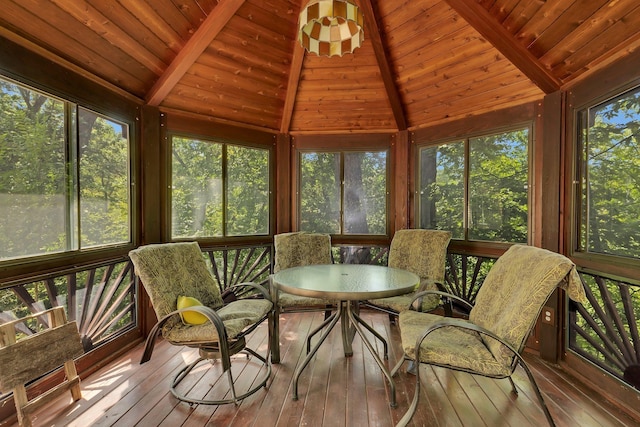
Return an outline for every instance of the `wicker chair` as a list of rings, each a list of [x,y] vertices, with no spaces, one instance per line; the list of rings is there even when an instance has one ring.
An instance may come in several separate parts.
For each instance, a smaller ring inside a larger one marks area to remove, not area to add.
[[[579,302],[586,301],[583,285],[573,263],[562,255],[542,249],[523,245],[513,245],[493,265],[477,295],[475,305],[471,310],[468,320],[444,317],[412,310],[403,311],[399,315],[399,325],[404,356],[392,370],[392,375],[396,374],[404,362],[408,360],[461,371],[498,379],[509,378],[514,394],[518,394],[511,376],[519,364],[523,367],[532,385],[549,424],[555,425],[534,378],[521,355],[529,335],[546,301],[557,286],[564,288],[570,297]],[[420,369],[416,369],[416,392],[410,407],[398,424],[403,427],[409,422],[417,407],[420,393]],[[469,304],[453,295],[447,296],[464,304]],[[442,296],[442,291],[424,291]]]
[[[180,371],[171,383],[171,392],[177,398],[190,404],[204,404],[217,405],[238,402],[256,392],[266,384],[271,374],[271,364],[269,360],[269,349],[264,357],[246,346],[245,337],[262,323],[272,313],[273,305],[266,289],[253,283],[237,284],[236,288],[250,288],[257,297],[236,300],[225,305],[216,282],[208,269],[199,246],[196,242],[149,245],[140,247],[129,253],[137,275],[144,285],[159,320],[149,334],[141,363],[148,361],[152,354],[155,341],[160,332],[170,344],[198,348],[200,357]],[[182,380],[202,361],[220,359],[229,382],[230,396],[224,396],[218,399],[200,399],[187,396],[176,389]],[[260,361],[260,368],[266,372],[252,384],[248,390],[236,393],[231,367],[232,356],[242,351]],[[202,304],[179,308],[179,297],[189,297]],[[197,318],[191,321],[188,316]]]
[[[324,234],[301,232],[293,232],[289,233],[282,233],[274,236],[275,258],[273,272],[277,272],[284,269],[306,265],[323,264],[329,264],[333,262],[331,251],[331,240],[330,235]],[[280,312],[325,311],[325,320],[330,314],[332,309],[337,305],[337,301],[305,297],[294,295],[281,291],[272,285],[271,294],[274,305],[274,315],[271,324],[272,331],[271,336],[273,340],[271,344],[272,355],[271,359],[273,363],[280,363],[279,322]],[[319,331],[317,330],[309,334],[309,339]]]
[[[438,230],[414,229],[403,229],[396,232],[391,243],[387,266],[407,270],[416,274],[420,277],[420,284],[414,293],[394,297],[365,301],[362,305],[377,309],[388,313],[392,322],[397,317],[398,313],[407,309],[413,300],[416,293],[426,290],[444,290],[443,284],[444,282],[447,248],[451,238],[451,232]],[[430,311],[439,306],[441,299],[436,295],[427,295],[416,302],[422,306],[421,311]]]

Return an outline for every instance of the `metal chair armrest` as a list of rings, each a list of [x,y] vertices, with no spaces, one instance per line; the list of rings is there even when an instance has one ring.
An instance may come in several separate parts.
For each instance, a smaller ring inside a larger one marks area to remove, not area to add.
[[[412,309],[413,304],[417,299],[422,298],[427,295],[438,295],[442,298],[447,298],[455,300],[461,303],[467,307],[471,310],[473,307],[473,305],[456,295],[446,292],[435,290],[424,290],[426,291],[421,291],[414,294],[413,298],[409,305],[409,309]]]
[[[147,362],[151,357],[155,343],[155,341],[161,330],[161,327],[171,318],[177,314],[188,311],[195,311],[205,316],[215,327],[218,335],[221,351],[226,351],[228,354],[228,338],[224,324],[222,320],[215,310],[205,306],[191,306],[173,311],[165,316],[156,323],[150,332],[147,338],[143,355],[141,359],[140,364]]]
[[[252,288],[256,290],[260,293],[263,298],[273,303],[272,297],[271,296],[266,288],[253,282],[243,282],[231,286],[227,288],[229,290],[247,288]]]

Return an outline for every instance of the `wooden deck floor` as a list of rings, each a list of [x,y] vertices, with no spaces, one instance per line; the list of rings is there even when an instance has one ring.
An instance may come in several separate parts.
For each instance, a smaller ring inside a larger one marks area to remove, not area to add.
[[[291,390],[293,372],[304,355],[304,342],[310,329],[321,322],[323,313],[283,314],[281,323],[282,363],[274,366],[268,389],[262,389],[238,405],[211,406],[203,405],[190,406],[175,399],[170,393],[168,387],[170,380],[185,363],[197,357],[196,350],[172,346],[160,340],[149,363],[138,365],[143,346],[138,347],[81,382],[83,398],[73,404],[67,394],[38,411],[33,420],[34,426],[260,426],[393,426],[405,412],[413,395],[415,378],[401,371],[396,377],[398,408],[389,408],[387,381],[358,337],[354,341],[354,355],[350,358],[344,358],[339,327],[334,330],[299,379],[299,401],[292,401]],[[519,367],[514,379],[521,392],[517,397],[511,394],[508,380],[494,380],[442,369],[423,366],[423,393],[418,410],[412,422],[414,426],[545,426],[546,422],[524,373]],[[528,360],[558,426],[627,426],[640,424],[605,402],[600,396],[584,387],[578,388],[571,377],[529,355]],[[361,316],[390,341],[389,365],[393,366],[400,355],[398,331],[383,314],[364,311]],[[203,396],[216,390],[214,374],[220,371],[218,364],[195,371],[187,384]],[[234,366],[240,372],[239,381],[245,384],[254,380],[257,374],[255,365],[240,356]],[[266,322],[250,336],[249,346],[262,352],[267,346],[267,327]]]

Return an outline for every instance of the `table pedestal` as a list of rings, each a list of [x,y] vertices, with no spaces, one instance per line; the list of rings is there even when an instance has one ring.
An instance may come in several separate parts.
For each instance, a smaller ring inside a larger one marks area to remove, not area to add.
[[[307,355],[304,360],[297,368],[294,375],[293,386],[293,400],[298,400],[298,379],[302,372],[316,353],[329,334],[340,320],[341,323],[343,346],[345,357],[353,356],[352,341],[356,333],[358,334],[389,382],[391,395],[390,406],[394,408],[397,407],[395,385],[389,370],[386,366],[365,334],[364,328],[371,333],[376,338],[382,342],[384,349],[384,360],[388,359],[388,344],[384,338],[368,324],[361,319],[359,315],[359,301],[355,300],[342,300],[339,304],[339,310],[333,313],[320,325],[311,332],[307,341]],[[311,348],[311,338],[320,331],[322,331],[318,342]]]

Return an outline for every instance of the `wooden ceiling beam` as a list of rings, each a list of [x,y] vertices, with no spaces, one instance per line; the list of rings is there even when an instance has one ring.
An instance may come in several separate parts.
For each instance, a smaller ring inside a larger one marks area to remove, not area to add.
[[[397,126],[399,131],[407,130],[408,126],[402,100],[391,69],[374,12],[372,5],[371,0],[359,0],[360,6],[363,10],[365,39],[369,39],[372,44],[373,48],[381,75]]]
[[[211,12],[192,36],[153,86],[146,97],[148,106],[158,106],[184,75],[187,71],[210,44],[242,5],[246,0],[221,0],[217,6]]]
[[[292,118],[295,102],[297,95],[298,87],[305,51],[301,44],[296,40],[294,43],[294,47],[286,92],[286,96],[283,111],[280,129],[280,133],[288,133]]]
[[[562,84],[548,69],[544,67],[536,57],[523,46],[517,42],[511,34],[478,2],[465,0],[445,0],[461,17],[477,31],[516,67],[544,92],[548,94],[559,90]]]

